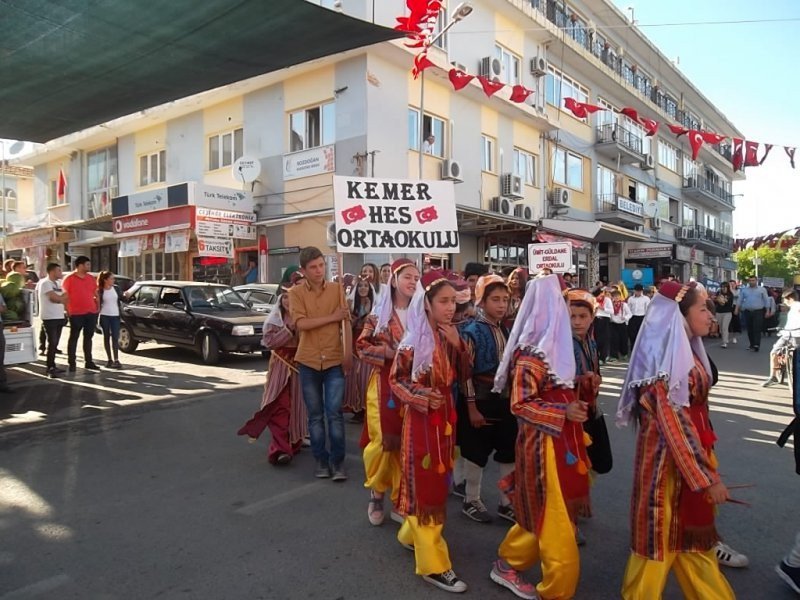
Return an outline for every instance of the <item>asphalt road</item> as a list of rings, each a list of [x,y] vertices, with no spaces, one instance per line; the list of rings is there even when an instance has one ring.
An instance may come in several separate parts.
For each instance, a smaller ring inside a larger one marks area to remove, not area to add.
[[[253,446],[234,434],[259,403],[265,364],[261,357],[234,357],[217,367],[205,367],[191,352],[144,345],[134,356],[123,356],[124,371],[83,372],[56,382],[46,379],[42,362],[9,370],[14,395],[0,396],[0,598],[107,599],[181,598],[215,599],[319,599],[432,598],[444,596],[413,575],[413,556],[395,542],[397,526],[389,521],[377,528],[368,525],[358,446],[359,426],[347,425],[350,480],[341,485],[312,478],[313,459],[305,449],[288,468],[271,467],[266,460],[267,436]],[[722,378],[713,395],[712,411],[723,475],[727,483],[753,483],[757,487],[735,493],[753,506],[725,505],[719,514],[719,528],[728,543],[750,556],[750,568],[725,571],[739,598],[775,599],[794,598],[771,570],[790,545],[800,525],[792,452],[778,449],[773,440],[792,415],[787,387],[760,388],[766,372],[767,352],[754,355],[735,345],[724,351],[712,340],[708,350],[719,366]],[[581,525],[589,543],[581,550],[582,574],[577,598],[617,599],[628,552],[628,513],[634,431],[611,429],[616,465],[611,473],[597,478],[593,491],[595,517]],[[454,497],[445,532],[456,572],[470,585],[469,597],[513,598],[488,580],[488,573],[498,545],[508,528],[503,520],[485,526],[467,520]],[[625,367],[605,368],[601,403],[612,413]],[[497,503],[492,484],[497,470],[490,469],[484,481],[486,503],[490,508]],[[672,582],[665,598],[682,597]]]

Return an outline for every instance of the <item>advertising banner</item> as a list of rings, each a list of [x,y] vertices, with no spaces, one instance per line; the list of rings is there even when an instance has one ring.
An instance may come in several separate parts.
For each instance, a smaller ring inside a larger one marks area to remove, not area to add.
[[[190,232],[189,228],[184,230],[167,232],[166,231],[164,249],[165,253],[169,253],[184,252],[189,250]]]
[[[234,254],[233,238],[198,237],[198,255],[202,257],[218,257],[233,258]]]
[[[283,176],[284,180],[289,180],[326,173],[335,172],[335,145],[329,145],[283,155]]]
[[[560,242],[559,243],[539,244],[528,244],[529,266],[530,273],[535,274],[546,268],[550,269],[554,273],[566,273],[573,267],[572,254],[572,246],[570,243]]]
[[[239,239],[256,240],[255,220],[257,216],[253,213],[196,207],[196,231],[198,236],[223,238],[228,237]]]

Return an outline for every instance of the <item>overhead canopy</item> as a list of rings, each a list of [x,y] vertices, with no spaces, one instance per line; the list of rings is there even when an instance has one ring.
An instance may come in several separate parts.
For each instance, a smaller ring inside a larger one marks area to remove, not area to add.
[[[649,236],[626,228],[599,221],[587,221],[552,219],[542,219],[542,228],[561,235],[572,236],[596,242],[650,241]]]
[[[301,0],[155,0],[145,3],[122,0],[4,0],[0,28],[0,62],[3,82],[0,86],[0,137],[42,142],[160,104],[279,69],[401,36],[399,32],[355,19]]]

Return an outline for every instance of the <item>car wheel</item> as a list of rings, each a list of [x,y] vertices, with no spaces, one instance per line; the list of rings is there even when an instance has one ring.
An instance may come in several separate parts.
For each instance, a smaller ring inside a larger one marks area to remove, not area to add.
[[[132,332],[128,326],[124,324],[121,324],[118,343],[120,351],[127,353],[134,353],[138,345],[139,341],[134,338]]]
[[[200,353],[204,363],[208,365],[213,365],[218,363],[220,359],[219,343],[215,335],[211,333],[205,333],[200,342]]]

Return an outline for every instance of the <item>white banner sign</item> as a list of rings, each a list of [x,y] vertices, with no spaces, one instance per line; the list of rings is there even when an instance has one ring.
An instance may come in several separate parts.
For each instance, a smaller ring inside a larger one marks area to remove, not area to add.
[[[165,253],[187,252],[189,248],[190,230],[186,229],[187,230],[166,232],[165,245],[164,249]]]
[[[528,244],[529,264],[529,271],[535,275],[546,268],[551,270],[554,273],[566,273],[573,267],[572,254],[572,246],[568,243],[551,243],[547,244]]]
[[[141,252],[141,237],[131,237],[129,238],[124,238],[119,241],[119,247],[118,256],[119,258],[140,256]]]
[[[210,257],[234,257],[234,247],[232,238],[220,238],[198,237],[198,255]]]
[[[334,203],[337,251],[344,253],[459,253],[460,241],[457,222],[453,182],[434,180],[430,181],[395,179],[383,179],[334,176]]]
[[[283,156],[283,176],[284,180],[289,180],[326,173],[335,172],[335,151],[333,145],[329,145],[288,154]]]
[[[255,213],[250,213],[196,207],[196,231],[198,236],[205,237],[231,238],[256,240],[256,229],[254,225],[256,218]]]

